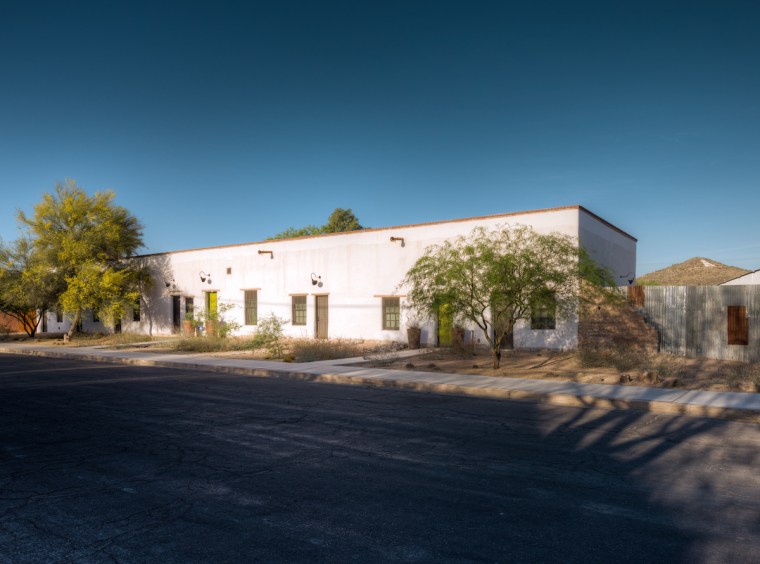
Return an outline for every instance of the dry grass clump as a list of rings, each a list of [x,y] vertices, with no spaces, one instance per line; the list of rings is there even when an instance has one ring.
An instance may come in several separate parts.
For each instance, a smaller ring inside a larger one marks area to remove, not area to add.
[[[177,351],[203,353],[218,352],[239,351],[251,349],[251,343],[250,339],[231,338],[227,337],[209,336],[199,337],[181,338],[172,344],[172,348]]]
[[[737,364],[728,366],[724,369],[723,375],[726,380],[726,384],[729,389],[744,392],[760,392],[760,363]]]
[[[585,348],[578,351],[579,359],[582,367],[587,368],[614,368],[619,371],[629,371],[635,369],[645,369],[648,364],[648,359],[645,353],[638,351],[621,348]]]
[[[70,343],[75,346],[90,346],[99,345],[122,346],[152,341],[157,339],[154,337],[137,333],[76,333]],[[165,336],[160,339],[166,339]]]
[[[632,372],[639,372],[648,375],[652,383],[672,380],[675,386],[679,375],[679,368],[661,355],[650,354],[640,349],[621,347],[613,348],[585,348],[578,351],[578,358],[581,366],[585,368],[613,368],[621,373]]]
[[[308,362],[356,357],[362,356],[363,352],[358,341],[337,338],[339,339],[295,339],[289,340],[286,346],[290,353],[290,357],[297,362]]]

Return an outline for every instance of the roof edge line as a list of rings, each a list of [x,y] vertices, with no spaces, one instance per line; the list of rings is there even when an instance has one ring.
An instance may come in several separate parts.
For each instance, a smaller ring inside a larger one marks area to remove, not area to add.
[[[574,210],[583,211],[601,223],[636,242],[637,239],[581,205],[570,205],[551,208],[546,208],[516,212],[509,212],[476,216],[463,218],[433,221],[384,227],[368,228],[358,230],[275,239],[268,239],[257,241],[200,247],[136,255],[136,258],[210,250],[254,245],[271,244],[277,244],[281,242],[312,239],[361,233],[367,233],[420,227],[460,222],[526,215]]]

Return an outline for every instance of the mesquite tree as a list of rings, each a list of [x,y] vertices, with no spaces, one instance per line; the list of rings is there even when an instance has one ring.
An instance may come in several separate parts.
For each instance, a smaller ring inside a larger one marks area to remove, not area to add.
[[[614,285],[612,277],[595,263],[573,238],[556,233],[540,234],[528,227],[492,229],[477,227],[469,234],[428,247],[408,272],[400,285],[406,290],[408,307],[421,317],[434,318],[443,305],[458,322],[470,322],[480,328],[494,355],[494,368],[499,368],[502,344],[519,320],[531,320],[531,309],[549,304],[560,315],[566,315],[576,308],[582,292]]]

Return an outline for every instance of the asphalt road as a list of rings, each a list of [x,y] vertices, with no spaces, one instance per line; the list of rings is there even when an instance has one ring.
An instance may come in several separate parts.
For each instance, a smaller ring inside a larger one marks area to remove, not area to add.
[[[174,370],[0,355],[0,562],[374,562],[622,562],[747,562],[760,560],[760,426],[696,418],[574,408]]]

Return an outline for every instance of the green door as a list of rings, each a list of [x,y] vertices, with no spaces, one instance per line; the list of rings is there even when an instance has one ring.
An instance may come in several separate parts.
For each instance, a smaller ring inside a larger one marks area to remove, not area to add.
[[[443,304],[438,307],[438,346],[452,346],[452,341],[453,317],[451,313],[451,307],[447,304]]]

